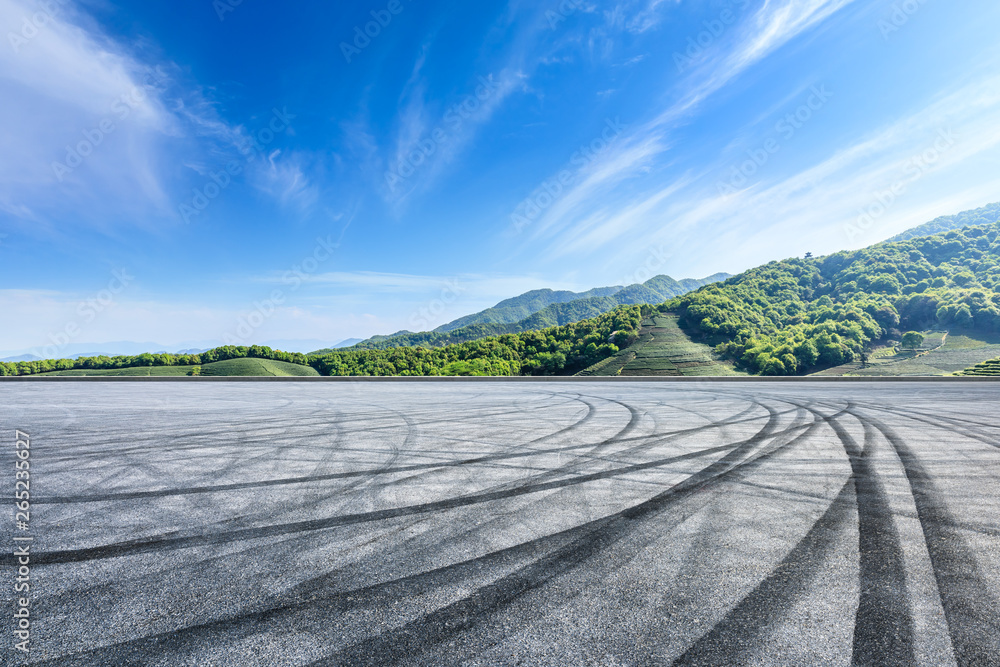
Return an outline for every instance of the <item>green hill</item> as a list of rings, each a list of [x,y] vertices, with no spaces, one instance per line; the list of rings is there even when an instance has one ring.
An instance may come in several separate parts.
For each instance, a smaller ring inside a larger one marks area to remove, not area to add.
[[[561,305],[586,301],[595,304],[629,305],[647,303],[658,303],[694,290],[711,283],[728,278],[729,274],[719,273],[704,279],[686,279],[679,281],[664,275],[657,276],[640,285],[602,287],[579,293],[566,291],[536,290],[502,301],[492,308],[457,319],[434,330],[440,334],[479,324],[515,324],[526,320],[537,313],[547,310],[552,314],[541,316],[541,320],[548,326],[567,324],[574,320],[559,317],[557,313],[573,311],[557,307]],[[588,306],[578,306],[575,310],[591,312],[586,317],[594,316],[611,309],[606,307],[599,312]],[[614,301],[600,300],[615,297]]]
[[[973,377],[1000,377],[1000,357],[991,359],[959,372],[954,375]]]
[[[548,289],[536,290],[505,300],[486,310],[459,318],[435,329],[434,332],[445,333],[478,324],[512,324],[525,319],[547,307],[552,305],[596,297],[608,297],[621,290],[621,285],[612,287],[596,288],[580,294],[569,291],[555,291]]]
[[[823,369],[813,375],[828,377],[845,376],[873,377],[884,376],[939,376],[960,375],[971,367],[993,359],[1000,355],[1000,334],[958,328],[947,331],[924,331],[925,341],[916,349],[905,348],[894,343],[878,346],[864,359],[859,358],[841,365]]]
[[[265,346],[224,346],[200,353],[185,354],[147,353],[131,356],[115,356],[82,357],[75,359],[51,359],[15,362],[0,362],[0,376],[60,375],[65,376],[183,376],[199,374],[234,376],[299,376],[316,374],[305,355],[274,350]]]
[[[550,304],[514,323],[478,323],[450,331],[412,334],[379,343],[384,349],[347,348],[308,357],[259,347],[224,347],[193,355],[144,355],[0,363],[0,375],[62,374],[69,375],[179,375],[194,374],[235,376],[294,375],[392,376],[397,375],[702,375],[749,374],[900,375],[993,374],[1000,351],[1000,221],[813,258],[778,260],[655,305],[618,304],[621,300],[660,301],[664,291],[686,290],[695,285],[663,276],[604,295]],[[913,349],[900,345],[906,331],[923,332],[924,336],[905,336]],[[529,299],[531,308],[552,297],[535,295]]]
[[[41,377],[57,376],[62,377],[182,377],[191,375],[193,369],[198,368],[193,366],[176,366],[144,367],[134,367],[110,369],[75,369],[38,373],[33,375]]]
[[[887,240],[887,242],[898,242],[977,225],[987,225],[1000,221],[1000,203],[994,203],[981,208],[967,211],[955,215],[939,217],[932,221],[913,228]]]
[[[1000,331],[1000,222],[891,243],[887,242],[856,251],[839,253],[816,259],[791,259],[760,266],[728,280],[681,297],[659,307],[664,311],[676,312],[687,325],[718,342],[718,351],[750,372],[771,375],[796,374],[849,363],[884,340],[901,340],[902,331],[961,328],[985,334]]]
[[[243,358],[211,363],[199,366],[186,365],[176,366],[135,367],[111,369],[79,369],[59,371],[37,374],[43,376],[88,377],[175,377],[198,376],[225,377],[258,377],[262,376],[301,377],[319,376],[318,372],[312,367],[272,360]]]
[[[625,287],[599,288],[586,293],[592,295],[567,301],[560,300],[575,293],[537,290],[500,303],[495,308],[454,321],[473,323],[454,329],[446,329],[450,324],[430,332],[401,332],[388,336],[376,336],[355,345],[350,349],[369,350],[391,349],[397,347],[439,347],[458,344],[489,337],[568,325],[604,314],[622,305],[656,304],[689,292],[702,286],[728,278],[729,274],[716,274],[705,279],[676,281],[668,276],[657,276],[644,283]],[[512,313],[525,311],[551,300],[556,300],[520,320],[511,322],[500,321]],[[334,351],[327,349],[314,352],[309,356],[321,356]]]
[[[481,375],[503,376],[522,375],[562,375],[575,373],[617,353],[620,348],[636,342],[642,320],[653,309],[649,306],[628,305],[620,307],[594,318],[563,326],[483,338],[468,342],[440,347],[397,347],[379,350],[350,349],[330,351],[312,359],[312,365],[324,375],[349,376],[436,376]]]
[[[320,375],[313,367],[267,359],[243,358],[212,363],[202,366],[200,376],[241,376],[248,377],[252,376],[295,377],[315,377]]]
[[[742,374],[734,371],[731,363],[722,362],[711,346],[703,342],[693,340],[679,325],[678,319],[675,315],[657,313],[642,322],[638,339],[634,344],[621,350],[616,354],[576,374],[582,376],[685,376],[689,377],[708,376],[730,376]]]

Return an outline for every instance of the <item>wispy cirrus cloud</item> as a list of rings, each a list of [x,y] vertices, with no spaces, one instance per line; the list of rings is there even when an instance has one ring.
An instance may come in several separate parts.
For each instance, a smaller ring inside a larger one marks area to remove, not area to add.
[[[18,103],[0,105],[0,139],[5,147],[5,159],[0,160],[0,211],[8,217],[7,225],[40,234],[58,235],[66,225],[91,226],[107,230],[117,225],[153,227],[177,216],[179,192],[186,192],[175,165],[188,165],[192,172],[206,174],[236,155],[249,141],[250,128],[227,120],[205,89],[190,81],[180,67],[169,61],[148,61],[140,44],[127,44],[111,38],[72,0],[48,3],[44,23],[33,26],[41,5],[27,0],[0,0],[0,25],[16,27],[0,47],[0,97]],[[284,202],[291,193],[307,192],[304,173],[294,174],[295,165],[277,165],[273,159],[246,165],[252,182],[263,193]]]
[[[634,211],[636,215],[652,216],[656,204],[663,203],[687,183],[686,179],[665,186],[658,184],[644,191],[641,182],[625,187],[631,180],[639,181],[655,167],[661,169],[670,162],[667,155],[673,144],[671,137],[701,106],[708,98],[734,80],[743,72],[798,36],[825,20],[855,0],[787,0],[783,2],[767,0],[735,27],[730,40],[722,40],[706,54],[705,59],[673,85],[670,94],[673,101],[651,118],[634,126],[609,150],[584,170],[576,185],[572,188],[535,223],[528,242],[549,241],[550,252],[565,254],[566,249],[583,250],[581,238],[607,239],[613,236],[610,226],[615,225],[620,228],[636,226],[620,211]],[[594,231],[603,224],[605,231]]]
[[[961,171],[978,161],[985,171],[1000,161],[1000,129],[994,121],[1000,112],[1000,78],[991,73],[942,93],[912,113],[876,129],[797,172],[759,180],[728,196],[719,195],[717,177],[725,172],[724,162],[707,168],[702,173],[644,193],[643,197],[619,208],[610,203],[576,225],[567,226],[552,245],[553,252],[590,254],[600,251],[606,263],[628,265],[641,256],[641,250],[614,242],[626,236],[640,236],[650,244],[684,245],[689,257],[709,257],[732,270],[772,259],[775,239],[792,240],[805,251],[814,248],[833,249],[869,245],[942,214],[951,214],[995,199],[1000,187],[1000,176],[970,185],[962,180]]]

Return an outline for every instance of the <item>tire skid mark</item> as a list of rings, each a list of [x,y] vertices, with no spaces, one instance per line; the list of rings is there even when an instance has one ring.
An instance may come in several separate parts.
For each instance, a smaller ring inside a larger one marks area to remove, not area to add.
[[[572,478],[494,492],[475,494],[414,505],[362,513],[245,529],[230,532],[176,537],[161,536],[89,548],[42,553],[33,561],[39,564],[67,563],[140,554],[163,549],[173,549],[215,545],[260,538],[299,533],[446,510],[546,491],[593,481],[615,477],[730,450],[742,446],[738,444],[717,447],[659,460]],[[12,565],[13,559],[5,554],[1,562]]]
[[[915,453],[894,430],[883,422],[867,414],[862,415],[855,409],[852,414],[870,424],[888,440],[902,463],[914,500],[941,598],[956,660],[960,667],[996,665],[1000,654],[1000,624],[996,615],[1000,607],[990,594],[990,587],[980,571],[975,555],[962,536],[944,497]]]
[[[188,436],[196,436],[200,439],[233,437],[233,429],[247,423],[242,422],[219,428],[194,431],[186,428],[158,429],[156,435],[138,439],[132,430],[121,429],[121,434],[130,438],[133,446],[116,450],[115,454],[124,453],[160,452],[203,449],[203,445],[197,444],[165,449],[162,442]],[[70,442],[58,443],[61,452],[85,451],[80,453],[50,458],[49,461],[77,461],[81,458],[93,458],[105,463],[108,452],[105,444],[109,437],[119,432],[104,426],[91,432],[75,433]],[[256,437],[240,442],[240,452],[252,447],[266,449],[273,447],[273,436],[288,434],[285,426],[274,426],[273,418],[266,418],[251,422]],[[329,414],[320,410],[315,410],[308,416],[293,420],[296,426],[302,429],[315,426],[322,427],[329,423]],[[367,433],[394,428],[393,426],[370,426],[370,415],[351,419],[342,419],[338,425],[345,427],[356,423],[369,426],[363,432]],[[476,417],[490,417],[509,415],[509,409],[487,411],[483,409]],[[464,419],[440,418],[423,425],[436,425],[440,423],[462,422]],[[534,410],[546,410],[552,406],[535,404]],[[93,438],[92,442],[73,444],[89,437]],[[411,416],[418,417],[417,411],[411,411]],[[150,444],[134,444],[146,442]]]
[[[552,480],[574,474],[588,464],[582,457],[594,457],[599,452],[628,438],[638,427],[645,414],[629,404],[613,399],[604,399],[609,403],[616,404],[627,409],[630,417],[626,425],[615,434],[597,443],[590,443],[578,449],[589,449],[579,454],[564,465],[533,475],[529,475],[513,481],[492,488],[492,490],[499,491],[521,487],[542,484]],[[580,395],[580,400],[593,399],[597,397]]]
[[[299,449],[295,441],[290,445],[275,440],[266,448],[258,448],[256,454],[252,456],[222,458],[224,465],[207,470],[202,477],[218,474],[237,475],[247,466],[267,460],[281,461],[283,456],[291,450]],[[63,521],[85,524],[99,524],[104,514],[100,507],[96,507],[74,516],[63,516]],[[179,500],[189,507],[191,516],[212,514],[214,503],[198,503],[191,497],[183,497]],[[143,460],[136,460],[135,453],[122,457],[121,465],[130,475],[142,470],[149,477],[148,467],[143,465]],[[342,429],[334,425],[332,434],[325,434],[326,429],[320,432],[324,441],[331,440],[325,447],[329,450],[335,450],[343,447],[342,438]],[[326,420],[317,423],[330,424],[330,401],[322,401],[322,405],[311,411],[312,416],[320,414],[326,415]],[[176,467],[176,462],[171,460],[160,460],[154,470]],[[246,519],[247,515],[231,517],[226,521],[211,524],[207,529],[229,522],[238,522]],[[253,429],[252,424],[238,429],[240,438],[248,438]],[[322,461],[318,461],[314,467],[313,472],[322,465]],[[202,446],[213,447],[216,443],[210,442]],[[70,505],[61,505],[62,509],[70,509]],[[281,429],[272,427],[273,431],[281,433]],[[255,439],[262,439],[260,434],[256,434]],[[341,414],[334,411],[335,416]],[[171,453],[171,449],[163,453]]]
[[[845,414],[852,414],[850,404],[833,415],[825,415],[807,404],[785,399],[791,403],[808,410],[834,431],[845,450],[851,466],[858,521],[860,561],[859,565],[860,597],[856,620],[852,665],[910,665],[914,663],[913,621],[910,615],[902,548],[887,496],[869,461],[875,435],[874,429],[865,424],[865,446],[863,450],[838,420]],[[754,624],[743,624],[735,628],[727,626],[737,617],[742,618],[741,605],[757,606],[761,601],[744,599],[734,610],[736,617],[728,616],[704,637],[692,647],[696,651],[676,664],[716,664],[711,662],[700,663],[710,651],[725,655],[718,643],[720,637],[740,636],[741,640],[729,646],[743,646],[756,639],[755,635],[765,626]],[[769,590],[769,603],[785,609],[789,601],[781,591]],[[799,590],[794,586],[787,591],[787,596],[794,596]],[[820,561],[810,561],[815,567]]]
[[[1000,449],[1000,443],[997,436],[991,436],[983,434],[976,429],[968,426],[963,426],[954,422],[965,420],[959,420],[942,417],[931,418],[925,415],[917,415],[908,410],[898,408],[889,412],[908,419],[928,424],[940,428],[956,430],[962,435],[970,439],[976,440],[997,449]],[[875,409],[884,412],[888,411],[883,408],[879,408],[871,406],[864,406],[868,409]]]
[[[649,500],[586,525],[589,529],[581,537],[529,565],[489,585],[479,588],[467,597],[428,614],[399,628],[346,649],[311,665],[380,665],[393,664],[415,656],[459,633],[477,625],[484,619],[522,595],[541,587],[608,549],[632,532],[635,522],[658,514],[679,501],[710,486],[739,468],[739,461],[776,433],[780,413],[769,406],[765,406],[771,418],[758,433],[734,446],[728,454]],[[804,434],[799,434],[791,442],[801,439]]]
[[[206,546],[271,536],[298,533],[445,510],[529,494],[618,476],[642,470],[696,458],[727,450],[733,450],[704,470],[691,476],[680,485],[697,480],[704,474],[708,480],[719,471],[732,467],[745,451],[771,435],[777,427],[780,414],[772,408],[767,408],[770,415],[769,421],[754,437],[745,441],[708,450],[703,450],[656,461],[533,486],[526,486],[494,492],[475,494],[425,503],[364,513],[244,529],[230,532],[174,537],[170,534],[88,548],[40,553],[35,562],[41,564],[76,562],[144,553],[160,550]],[[8,564],[14,560],[4,553],[0,563]]]
[[[719,622],[673,662],[674,666],[728,666],[744,663],[744,656],[755,648],[761,634],[772,625],[780,621],[790,602],[805,592],[816,570],[830,555],[838,537],[848,527],[856,500],[854,486],[849,479],[824,513],[781,562],[753,591],[746,596]]]
[[[639,438],[627,438],[622,441],[637,441],[641,444],[616,452],[616,455],[633,455],[671,442],[685,435],[687,431],[670,434],[653,434]],[[506,516],[502,516],[478,524],[474,527],[466,528],[453,533],[441,541],[473,538],[477,534],[491,529]],[[734,423],[743,423],[760,419],[758,416],[752,420],[744,420],[743,417],[758,409],[764,409],[757,403],[751,401],[751,405],[739,413],[705,426],[694,428],[699,432],[706,428],[719,427]],[[540,511],[544,512],[546,504],[551,502],[554,496],[550,495],[543,498],[535,500],[517,508],[516,514],[530,514],[535,507],[541,507]],[[610,462],[617,466],[622,464],[631,465],[625,461],[614,461],[602,456],[599,460]],[[699,414],[681,406],[670,406],[675,409],[679,409],[688,414]],[[563,489],[575,489],[575,486],[568,486]],[[786,434],[788,430],[778,434]]]
[[[408,465],[392,468],[383,466],[378,468],[250,482],[221,485],[117,493],[83,496],[53,497],[39,497],[34,504],[61,504],[118,501],[181,495],[212,493],[325,481],[396,474],[404,472],[464,466],[513,458],[520,458],[593,446],[590,443],[548,450],[535,450],[515,454],[501,453],[453,461],[443,461]],[[593,417],[594,405],[588,404],[590,409],[583,419],[555,433],[527,442],[525,446],[533,444],[574,431],[585,425]]]
[[[511,590],[511,583],[523,583],[510,598],[540,586],[561,572],[598,553],[629,533],[633,521],[658,512],[710,485],[736,469],[739,460],[768,438],[785,433],[776,431],[780,413],[769,408],[770,420],[751,438],[726,446],[734,451],[684,480],[651,499],[619,513],[471,560],[352,591],[337,592],[318,601],[309,595],[306,604],[321,604],[327,611],[343,611],[365,603],[380,604],[386,596],[419,595],[437,585],[438,580],[449,581],[458,571],[467,570],[470,577],[481,576],[482,567],[500,557],[533,552],[556,542],[556,550],[488,587],[494,590]],[[165,645],[185,646],[188,633],[203,634],[228,628],[242,633],[247,620],[263,621],[280,613],[294,611],[303,605],[299,599],[268,609],[121,643],[70,656],[62,656],[55,664],[94,664],[93,659],[103,655],[118,660],[148,655],[151,650],[162,651]],[[395,660],[374,659],[329,663],[325,660],[316,664],[391,664],[409,653],[402,651]],[[450,622],[446,625],[450,633],[458,630],[458,625]],[[373,642],[364,642],[361,653],[367,653]],[[683,457],[692,459],[702,453],[696,452]],[[433,613],[439,616],[452,606]],[[428,622],[425,618],[416,625],[421,627]],[[468,605],[472,598],[456,603]],[[331,578],[330,573],[317,578]]]
[[[540,556],[545,552],[575,539],[593,529],[592,524],[571,527],[558,533],[489,553],[479,557],[356,589],[328,591],[341,580],[340,572],[328,572],[303,582],[272,600],[270,607],[245,612],[208,622],[114,644],[40,663],[64,665],[79,664],[88,667],[94,664],[121,664],[120,660],[135,660],[137,665],[152,652],[161,656],[168,651],[189,646],[192,639],[201,640],[223,633],[247,634],[246,625],[263,623],[310,608],[320,610],[324,615],[341,614],[357,608],[384,605],[387,599],[416,598],[433,592],[442,586],[481,577],[486,568],[503,568],[509,561]]]
[[[404,472],[471,465],[509,459],[572,451],[592,447],[595,443],[585,443],[550,449],[525,451],[511,454],[501,453],[453,461],[444,461],[407,465],[380,471],[369,469],[314,476],[304,476],[233,484],[117,493],[85,496],[41,497],[33,500],[33,504],[60,504],[117,501],[180,495],[222,492],[357,477],[363,477],[378,474],[390,475]],[[574,424],[559,432],[537,439],[525,444],[533,444],[578,429],[591,417],[590,413],[582,422]],[[713,428],[717,425],[709,424],[673,432],[669,435],[690,435]],[[764,417],[754,417],[735,421],[726,420],[719,423],[727,425],[758,421]]]
[[[865,435],[864,449],[859,445],[835,416],[828,421],[843,445],[851,465],[857,503],[860,559],[859,568],[860,599],[856,619],[852,665],[911,665],[915,663],[913,626],[906,580],[906,566],[899,534],[893,518],[888,497],[871,463],[876,432],[863,420]],[[857,418],[851,410],[850,403],[846,411]]]
[[[475,475],[477,471],[470,470],[475,465],[555,453],[560,453],[593,446],[586,443],[578,445],[565,446],[540,450],[528,450],[529,447],[570,434],[584,427],[597,416],[598,406],[592,401],[587,400],[578,395],[563,394],[552,392],[545,398],[569,398],[570,400],[559,405],[565,405],[574,402],[586,406],[586,412],[583,417],[552,433],[543,435],[523,443],[492,454],[471,459],[466,459],[430,464],[416,464],[425,467],[415,468],[421,472],[399,479],[382,482],[377,485],[381,490],[411,483],[420,478],[451,468],[459,468],[470,467],[469,475]],[[484,490],[499,490],[499,487],[491,487]]]
[[[353,490],[368,480],[356,479],[350,483],[333,489],[313,489],[294,502],[286,501],[281,508],[285,514],[294,511],[300,512],[315,507],[335,495],[340,495]],[[258,511],[229,517],[205,527],[220,528],[232,530],[234,526],[246,526],[255,520],[266,518],[274,519],[274,511],[263,507]],[[336,454],[345,449],[342,426],[336,424],[337,436],[311,471],[310,476],[323,476],[331,473],[315,474],[320,468],[328,466]],[[399,448],[390,442],[388,456],[383,464],[372,471],[375,476],[383,470],[392,466],[399,459]],[[412,420],[403,413],[393,410],[389,410],[406,423],[408,428],[404,446],[409,445],[415,436],[412,428]],[[299,450],[294,445],[291,450]],[[361,499],[354,499],[356,503]],[[290,449],[286,447],[281,450]]]

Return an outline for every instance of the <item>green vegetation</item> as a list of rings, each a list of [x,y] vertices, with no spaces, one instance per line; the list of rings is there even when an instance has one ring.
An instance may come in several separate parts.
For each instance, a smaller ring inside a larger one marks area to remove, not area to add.
[[[489,309],[463,317],[435,329],[436,333],[445,333],[479,324],[515,324],[526,320],[537,313],[549,309],[548,313],[542,314],[535,329],[568,324],[602,314],[620,305],[635,305],[661,302],[697,289],[707,284],[728,278],[729,274],[717,274],[701,280],[689,279],[678,281],[666,275],[657,276],[640,285],[602,287],[579,293],[565,291],[535,290],[501,302]],[[578,304],[568,309],[550,308],[554,306],[590,300],[591,304]],[[517,329],[496,330],[492,335],[530,330],[528,326]]]
[[[222,361],[249,358],[282,362],[304,368],[308,371],[309,359],[303,354],[282,352],[261,346],[242,347],[225,346],[199,354],[147,354],[111,357],[84,357],[74,360],[68,359],[5,363],[0,361],[0,376],[20,376],[59,373],[65,375],[128,375],[163,376],[197,374],[193,372],[195,367],[202,366],[200,372],[207,375],[209,365]],[[270,375],[269,369],[261,368],[261,374]],[[105,373],[98,373],[94,371],[113,371]],[[126,369],[128,373],[120,373]]]
[[[717,274],[704,279],[677,281],[667,276],[657,276],[640,285],[600,288],[581,294],[548,290],[537,290],[502,302],[495,307],[460,319],[429,332],[402,332],[388,336],[376,336],[355,345],[352,349],[389,349],[399,347],[440,347],[465,343],[479,339],[561,326],[600,316],[622,305],[656,304],[692,291],[704,285],[728,278],[728,274]],[[309,356],[320,356],[332,353],[333,348],[314,352]],[[514,315],[524,315],[523,319],[511,320]]]
[[[856,361],[818,371],[815,375],[832,377],[839,376],[947,376],[1000,356],[1000,335],[969,330],[953,330],[949,333],[934,331],[923,332],[925,339],[923,344],[918,350],[908,350],[901,347],[885,347],[876,349],[870,356],[867,367]]]
[[[1000,203],[994,203],[978,209],[967,211],[951,216],[942,216],[932,221],[911,229],[886,241],[888,242],[898,242],[978,225],[988,225],[1000,221]]]
[[[923,334],[911,331],[904,334],[900,346],[906,349],[915,350],[919,348],[923,345],[925,338]]]
[[[726,376],[737,375],[730,365],[719,361],[709,345],[692,340],[680,327],[677,316],[658,314],[644,321],[637,343],[577,374],[581,376]]]
[[[334,350],[312,358],[312,365],[324,375],[349,376],[430,376],[483,375],[499,376],[572,374],[614,354],[637,339],[643,316],[652,310],[647,306],[623,306],[596,318],[564,326],[492,337],[437,348],[399,347],[382,350]]]
[[[594,291],[585,299],[565,300],[576,294],[539,291],[498,304],[497,308],[462,320],[477,322],[451,330],[371,339],[355,347],[305,355],[280,352],[264,347],[225,347],[194,355],[150,355],[0,363],[0,375],[230,375],[445,376],[468,375],[723,375],[738,372],[766,375],[945,375],[959,372],[988,371],[1000,353],[1000,221],[825,256],[773,262],[654,306],[619,302],[662,300],[664,292],[688,289],[693,281],[675,281],[663,276],[607,294]],[[537,307],[528,317],[512,322],[501,320]]]
[[[534,290],[500,302],[495,306],[486,310],[459,318],[435,329],[435,333],[446,333],[475,325],[513,324],[525,319],[549,306],[593,298],[608,297],[621,290],[620,286],[597,288],[581,293],[566,291],[555,291],[550,289]]]
[[[960,376],[981,377],[1000,377],[1000,358],[995,358],[976,365],[963,371],[954,374]]]
[[[234,376],[318,376],[318,372],[311,367],[268,360],[241,359],[208,364],[204,366],[176,366],[136,367],[113,369],[79,369],[48,372],[39,374],[41,376],[85,377],[149,377]]]
[[[268,376],[291,377],[301,377],[320,376],[312,367],[266,359],[241,358],[207,364],[203,366],[161,366],[108,369],[83,369],[56,371],[40,374],[44,376],[87,377],[172,377],[197,376],[231,377],[235,376],[250,377]]]
[[[183,377],[192,375],[193,366],[162,366],[158,367],[137,367],[113,369],[80,369],[55,371],[36,374],[43,377],[53,376],[66,377]]]
[[[884,339],[901,340],[900,327],[917,330],[963,327],[981,332],[1000,332],[1000,231],[1000,223],[960,230],[811,259],[790,259],[756,268],[720,284],[709,286],[659,306],[663,312],[676,311],[685,323],[718,342],[717,351],[754,374],[781,375],[800,373],[824,366],[836,366],[853,361],[866,348]]]
[[[315,377],[320,375],[313,367],[268,359],[246,358],[242,358],[208,364],[201,367],[200,376],[266,376],[289,377]]]

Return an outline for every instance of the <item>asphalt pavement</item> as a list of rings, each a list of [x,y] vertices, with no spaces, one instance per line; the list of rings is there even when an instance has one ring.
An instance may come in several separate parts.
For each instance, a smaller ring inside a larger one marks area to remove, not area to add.
[[[1000,665],[1000,383],[761,383],[717,382],[402,383],[3,383],[0,391],[0,490],[13,499],[15,480],[14,429],[31,434],[31,642],[28,657],[13,648],[14,618],[5,613],[3,664],[111,665]],[[10,546],[18,535],[12,507],[0,530],[4,540],[0,586],[11,592],[18,569]]]

